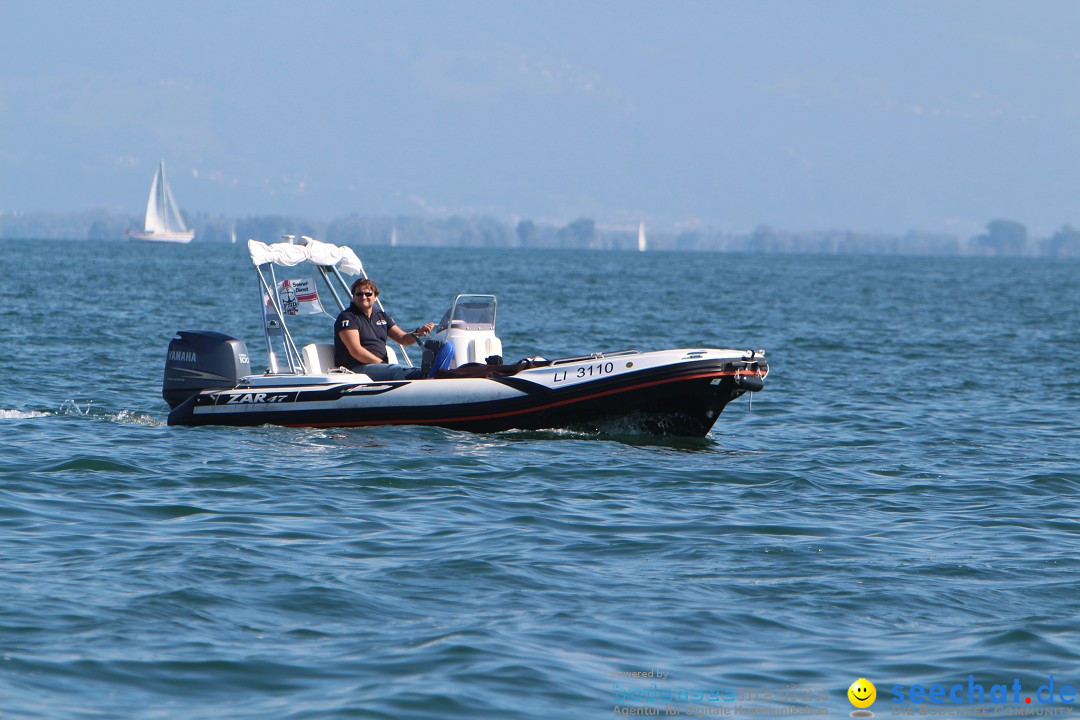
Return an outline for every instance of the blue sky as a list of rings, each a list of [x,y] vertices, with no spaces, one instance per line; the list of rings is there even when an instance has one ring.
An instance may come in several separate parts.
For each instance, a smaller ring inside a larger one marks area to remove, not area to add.
[[[158,159],[165,158],[175,195],[185,211],[242,216],[271,213],[329,219],[350,214],[490,215],[562,224],[585,215],[605,226],[647,224],[658,231],[690,228],[747,231],[762,223],[793,230],[838,228],[901,233],[909,229],[971,235],[998,216],[1014,219],[1046,234],[1067,223],[1080,227],[1080,2],[759,2],[505,1],[409,2],[313,1],[77,2],[0,0],[0,211],[109,209],[139,215]]]

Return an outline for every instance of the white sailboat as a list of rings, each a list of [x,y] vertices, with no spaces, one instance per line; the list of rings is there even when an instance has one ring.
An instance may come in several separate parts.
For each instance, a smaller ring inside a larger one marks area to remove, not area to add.
[[[395,248],[398,244],[398,237],[396,231],[396,227],[393,227],[390,239],[390,246]]]
[[[640,221],[638,231],[637,248],[639,252],[645,252],[647,248],[647,244],[645,232],[644,223]]]
[[[195,231],[188,229],[181,216],[175,200],[167,183],[163,159],[152,181],[148,200],[143,231],[130,231],[129,236],[134,240],[175,243],[189,243],[195,237]]]

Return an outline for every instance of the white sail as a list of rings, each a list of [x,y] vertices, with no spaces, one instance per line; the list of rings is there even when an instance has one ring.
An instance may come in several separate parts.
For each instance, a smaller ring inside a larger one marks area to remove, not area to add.
[[[163,195],[165,200],[166,214],[166,228],[171,231],[186,232],[189,230],[180,214],[179,210],[170,188],[165,182],[164,177],[164,170],[162,165],[162,186],[164,189]]]
[[[158,242],[189,243],[196,234],[186,226],[167,182],[163,160],[162,160],[152,182],[148,199],[143,232],[133,232],[129,233],[133,239]]]
[[[641,252],[645,252],[647,248],[647,244],[645,232],[644,222],[639,223],[637,245],[637,249]]]

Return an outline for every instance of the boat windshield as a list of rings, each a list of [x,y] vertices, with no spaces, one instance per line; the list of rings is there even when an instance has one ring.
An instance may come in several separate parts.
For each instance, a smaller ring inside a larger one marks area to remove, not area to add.
[[[444,315],[440,321],[436,332],[441,332],[450,327],[457,329],[468,330],[493,331],[495,326],[496,308],[496,298],[492,295],[458,295],[452,306]]]

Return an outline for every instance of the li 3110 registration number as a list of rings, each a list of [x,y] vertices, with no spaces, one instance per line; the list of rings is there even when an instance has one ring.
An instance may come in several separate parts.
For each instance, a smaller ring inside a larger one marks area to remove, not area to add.
[[[597,377],[613,373],[615,369],[614,363],[610,362],[603,362],[594,364],[579,366],[579,367],[554,372],[553,382],[571,382],[582,379]]]

